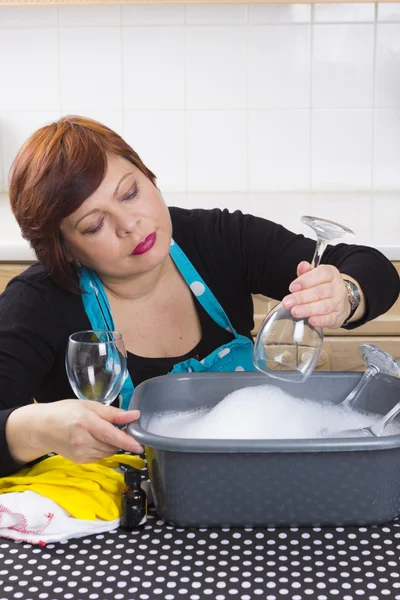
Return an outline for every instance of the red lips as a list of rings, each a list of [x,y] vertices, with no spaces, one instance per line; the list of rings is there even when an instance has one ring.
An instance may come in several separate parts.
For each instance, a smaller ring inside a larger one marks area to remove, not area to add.
[[[156,232],[149,234],[146,238],[135,247],[132,253],[134,255],[139,255],[143,254],[147,252],[154,246],[156,239]]]

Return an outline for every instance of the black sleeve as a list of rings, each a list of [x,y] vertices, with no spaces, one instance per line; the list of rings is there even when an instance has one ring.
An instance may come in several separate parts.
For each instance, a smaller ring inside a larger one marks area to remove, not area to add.
[[[50,291],[40,284],[34,281],[29,282],[15,278],[0,296],[0,476],[5,476],[21,467],[14,461],[9,452],[6,440],[6,422],[10,414],[14,409],[32,402],[45,377],[53,367],[57,352],[58,338],[54,305]]]
[[[243,214],[239,211],[231,213],[227,210],[204,211],[209,213],[207,230],[208,234],[212,233],[216,253],[229,253],[233,270],[238,269],[248,291],[254,294],[258,293],[279,300],[289,293],[289,285],[296,277],[297,266],[303,259],[311,262],[316,245],[315,240],[291,232],[282,226],[265,219]],[[322,258],[322,263],[334,265],[341,272],[353,277],[360,284],[366,300],[366,312],[363,318],[356,322],[347,325],[348,330],[357,327],[387,311],[398,298],[400,290],[399,276],[391,262],[378,250],[368,247],[341,243],[334,246],[328,246]]]

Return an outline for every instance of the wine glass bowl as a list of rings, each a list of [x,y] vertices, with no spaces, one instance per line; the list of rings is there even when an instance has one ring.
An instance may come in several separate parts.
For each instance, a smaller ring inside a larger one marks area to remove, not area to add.
[[[323,332],[321,328],[311,325],[307,318],[297,318],[293,317],[290,310],[285,309],[282,303],[278,303],[265,317],[259,329],[254,346],[253,359],[254,366],[260,371],[278,379],[296,382],[302,382],[313,372],[318,363],[323,343]],[[317,235],[317,242],[311,265],[313,269],[319,265],[323,254],[329,242],[345,236],[354,236],[353,230],[332,221],[310,216],[302,216],[301,219],[303,223],[311,227]]]
[[[347,235],[351,237],[354,236],[354,232],[345,226],[329,220],[307,215],[303,215],[300,220],[305,224],[313,228],[316,233],[318,238],[327,242],[329,242],[343,237]]]
[[[305,319],[297,319],[292,316],[290,310],[286,310],[280,303],[264,320],[257,336],[254,348],[253,361],[257,369],[275,378],[296,382],[303,382],[315,368],[318,362],[322,346],[323,336],[322,330],[305,323]]]
[[[110,405],[119,395],[126,377],[127,367],[126,352],[122,336],[119,332],[104,330],[89,330],[73,333],[69,338],[65,361],[67,375],[72,388],[78,398],[100,402],[105,405]]]

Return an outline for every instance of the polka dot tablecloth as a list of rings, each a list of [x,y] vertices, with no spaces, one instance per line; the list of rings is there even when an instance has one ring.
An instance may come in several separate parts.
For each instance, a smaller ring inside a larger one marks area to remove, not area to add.
[[[166,525],[153,511],[144,530],[129,532],[119,530],[63,543],[51,544],[43,548],[0,538],[0,599],[84,600],[173,600],[181,598],[193,600],[227,600],[233,598],[244,600],[277,600],[285,597],[294,600],[363,599],[367,600],[400,599],[400,522],[377,527],[286,529],[259,528],[249,529],[181,529]]]

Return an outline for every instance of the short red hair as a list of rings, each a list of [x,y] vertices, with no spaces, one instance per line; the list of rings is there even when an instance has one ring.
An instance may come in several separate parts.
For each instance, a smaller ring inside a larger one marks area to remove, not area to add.
[[[136,152],[116,133],[104,125],[93,120],[78,116],[67,116],[38,130],[27,140],[18,153],[12,165],[9,188],[11,207],[24,238],[29,241],[39,261],[60,286],[71,291],[79,292],[75,269],[66,259],[60,224],[62,220],[79,208],[82,204],[100,185],[105,175],[107,167],[107,155],[121,156],[134,164],[155,185],[156,177],[144,164]]]

